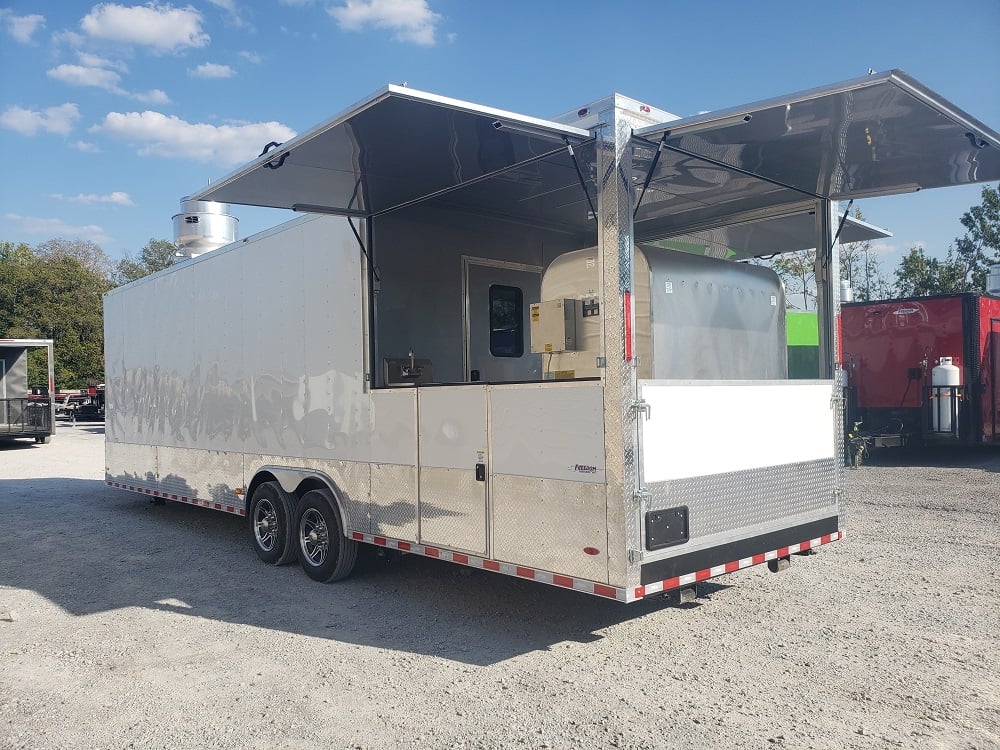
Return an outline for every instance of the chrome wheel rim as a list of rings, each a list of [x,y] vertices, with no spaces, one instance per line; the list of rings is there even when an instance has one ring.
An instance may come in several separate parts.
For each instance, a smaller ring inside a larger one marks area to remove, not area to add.
[[[269,499],[262,499],[256,504],[253,520],[255,540],[262,550],[269,552],[273,550],[277,542],[278,519],[276,511]]]
[[[329,550],[329,531],[325,520],[320,512],[314,509],[307,509],[303,514],[299,526],[300,546],[305,558],[311,566],[320,566],[326,561]]]

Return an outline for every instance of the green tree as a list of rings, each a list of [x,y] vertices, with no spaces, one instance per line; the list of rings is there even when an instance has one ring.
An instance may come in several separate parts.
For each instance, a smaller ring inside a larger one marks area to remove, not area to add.
[[[971,291],[968,266],[964,260],[956,255],[954,249],[950,247],[944,260],[927,256],[923,246],[913,246],[901,262],[895,273],[897,280],[895,291],[897,296],[922,296],[938,294],[947,294]]]
[[[982,203],[971,208],[959,219],[967,232],[950,246],[944,260],[928,257],[922,247],[913,247],[901,262],[895,273],[897,281],[896,293],[900,296],[915,296],[967,292],[984,293],[989,264],[1000,262],[1000,187],[985,186],[982,191]]]
[[[791,307],[804,310],[810,310],[810,302],[815,309],[816,290],[815,285],[815,249],[784,254],[770,261],[769,265],[780,277],[786,288],[786,304]],[[798,308],[794,300],[801,299],[802,307]]]
[[[964,271],[963,278],[966,283],[966,288],[962,290],[984,292],[989,264],[1000,263],[1000,185],[993,187],[987,185],[983,187],[981,195],[983,201],[962,215],[960,221],[967,231],[962,237],[956,238],[954,248],[956,270]]]
[[[111,275],[112,282],[116,287],[125,284],[169,267],[173,264],[178,249],[174,244],[164,240],[150,239],[146,246],[142,248],[137,259],[133,257],[126,251],[123,257],[115,266]]]
[[[110,288],[108,274],[112,265],[100,247],[90,241],[54,239],[30,249],[24,244],[0,243],[0,337],[54,339],[55,382],[62,388],[79,388],[103,380],[103,323],[102,294]],[[32,384],[48,382],[43,351],[29,356],[29,377]]]

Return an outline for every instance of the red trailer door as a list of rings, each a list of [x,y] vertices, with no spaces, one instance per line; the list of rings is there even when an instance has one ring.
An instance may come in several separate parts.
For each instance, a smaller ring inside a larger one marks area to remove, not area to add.
[[[995,442],[1000,440],[1000,319],[991,318],[988,339],[986,346],[987,352],[983,359],[983,367],[981,379],[986,391],[984,395],[984,402],[989,404],[990,412],[990,421],[984,421],[984,431],[988,424],[990,428],[989,439]]]

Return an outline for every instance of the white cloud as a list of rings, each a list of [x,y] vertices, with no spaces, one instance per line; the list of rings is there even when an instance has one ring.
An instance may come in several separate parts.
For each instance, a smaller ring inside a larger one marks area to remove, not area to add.
[[[260,54],[250,51],[241,51],[237,54],[242,58],[253,64],[259,64],[264,60]]]
[[[70,47],[75,48],[79,47],[86,42],[86,38],[81,34],[67,30],[57,32],[53,33],[52,38],[53,42],[60,44],[64,44]]]
[[[149,104],[169,104],[171,100],[166,93],[159,89],[153,89],[146,92],[138,92],[129,94],[130,97],[141,102]]]
[[[75,65],[63,64],[47,71],[47,75],[54,79],[70,85],[98,88],[116,94],[124,96],[149,104],[168,104],[170,100],[166,93],[159,89],[155,89],[145,92],[129,92],[120,87],[121,76],[116,72],[103,67],[95,67],[84,65]],[[101,59],[96,57],[94,61]]]
[[[434,46],[436,28],[443,16],[430,10],[426,0],[346,0],[344,4],[328,8],[327,12],[334,18],[342,29],[353,31],[361,31],[368,27],[394,29],[396,39],[427,46]]]
[[[9,106],[0,116],[0,127],[15,131],[25,135],[32,136],[40,131],[62,135],[66,135],[71,132],[75,122],[80,116],[77,105],[72,102],[54,107],[50,107],[40,111],[36,110],[31,110],[17,106]]]
[[[30,43],[34,32],[45,25],[45,20],[44,16],[33,14],[18,16],[8,9],[0,9],[0,22],[8,33],[18,42],[26,44]]]
[[[70,85],[95,87],[114,92],[120,92],[119,84],[122,77],[118,73],[104,68],[75,65],[63,64],[47,71],[47,75],[52,78],[61,81]]]
[[[272,141],[284,142],[293,137],[295,132],[283,124],[276,122],[225,124],[217,126],[205,123],[189,123],[175,116],[169,116],[153,111],[123,113],[109,112],[102,123],[91,128],[92,132],[99,132],[118,140],[136,144],[140,155],[187,159],[214,163],[224,166],[231,166],[248,161],[256,157],[265,143]]]
[[[66,196],[59,194],[53,194],[52,197],[59,200],[67,200],[71,202],[84,205],[107,204],[123,206],[131,206],[135,204],[126,192],[116,191],[109,194],[102,195],[96,194],[79,194],[75,196]]]
[[[57,237],[77,238],[90,240],[98,244],[106,244],[111,238],[102,227],[95,225],[72,225],[60,218],[23,216],[15,214],[5,214],[4,218],[15,225],[17,235],[39,236],[48,238]]]
[[[81,29],[91,38],[116,42],[148,46],[157,52],[168,52],[187,47],[204,47],[211,38],[202,29],[202,15],[192,7],[180,8],[152,3],[145,6],[128,7],[111,3],[104,3],[96,6],[81,21]]]
[[[96,144],[89,142],[79,140],[71,144],[71,147],[85,153],[99,153],[100,149]]]
[[[124,62],[110,59],[93,54],[81,51],[77,51],[77,56],[81,65],[88,67],[92,67],[114,69],[124,73],[128,73],[128,67]]]
[[[204,63],[193,69],[188,69],[188,74],[195,77],[210,79],[220,79],[229,78],[235,75],[236,71],[228,65],[212,63]]]
[[[235,13],[237,9],[236,4],[234,0],[208,0],[209,3],[230,13]]]

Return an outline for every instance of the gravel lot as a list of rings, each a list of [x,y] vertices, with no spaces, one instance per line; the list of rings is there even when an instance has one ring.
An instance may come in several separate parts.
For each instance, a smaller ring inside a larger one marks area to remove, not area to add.
[[[371,555],[348,581],[323,587],[308,580],[296,567],[270,568],[259,562],[245,539],[243,519],[172,502],[162,507],[103,484],[103,427],[61,426],[51,445],[0,446],[0,748],[301,748],[305,747],[724,748],[997,748],[1000,740],[1000,453],[925,455],[903,464],[890,458],[848,473],[846,538],[774,576],[763,566],[707,582],[697,603],[672,608],[659,601],[627,606],[415,556],[389,565]]]

